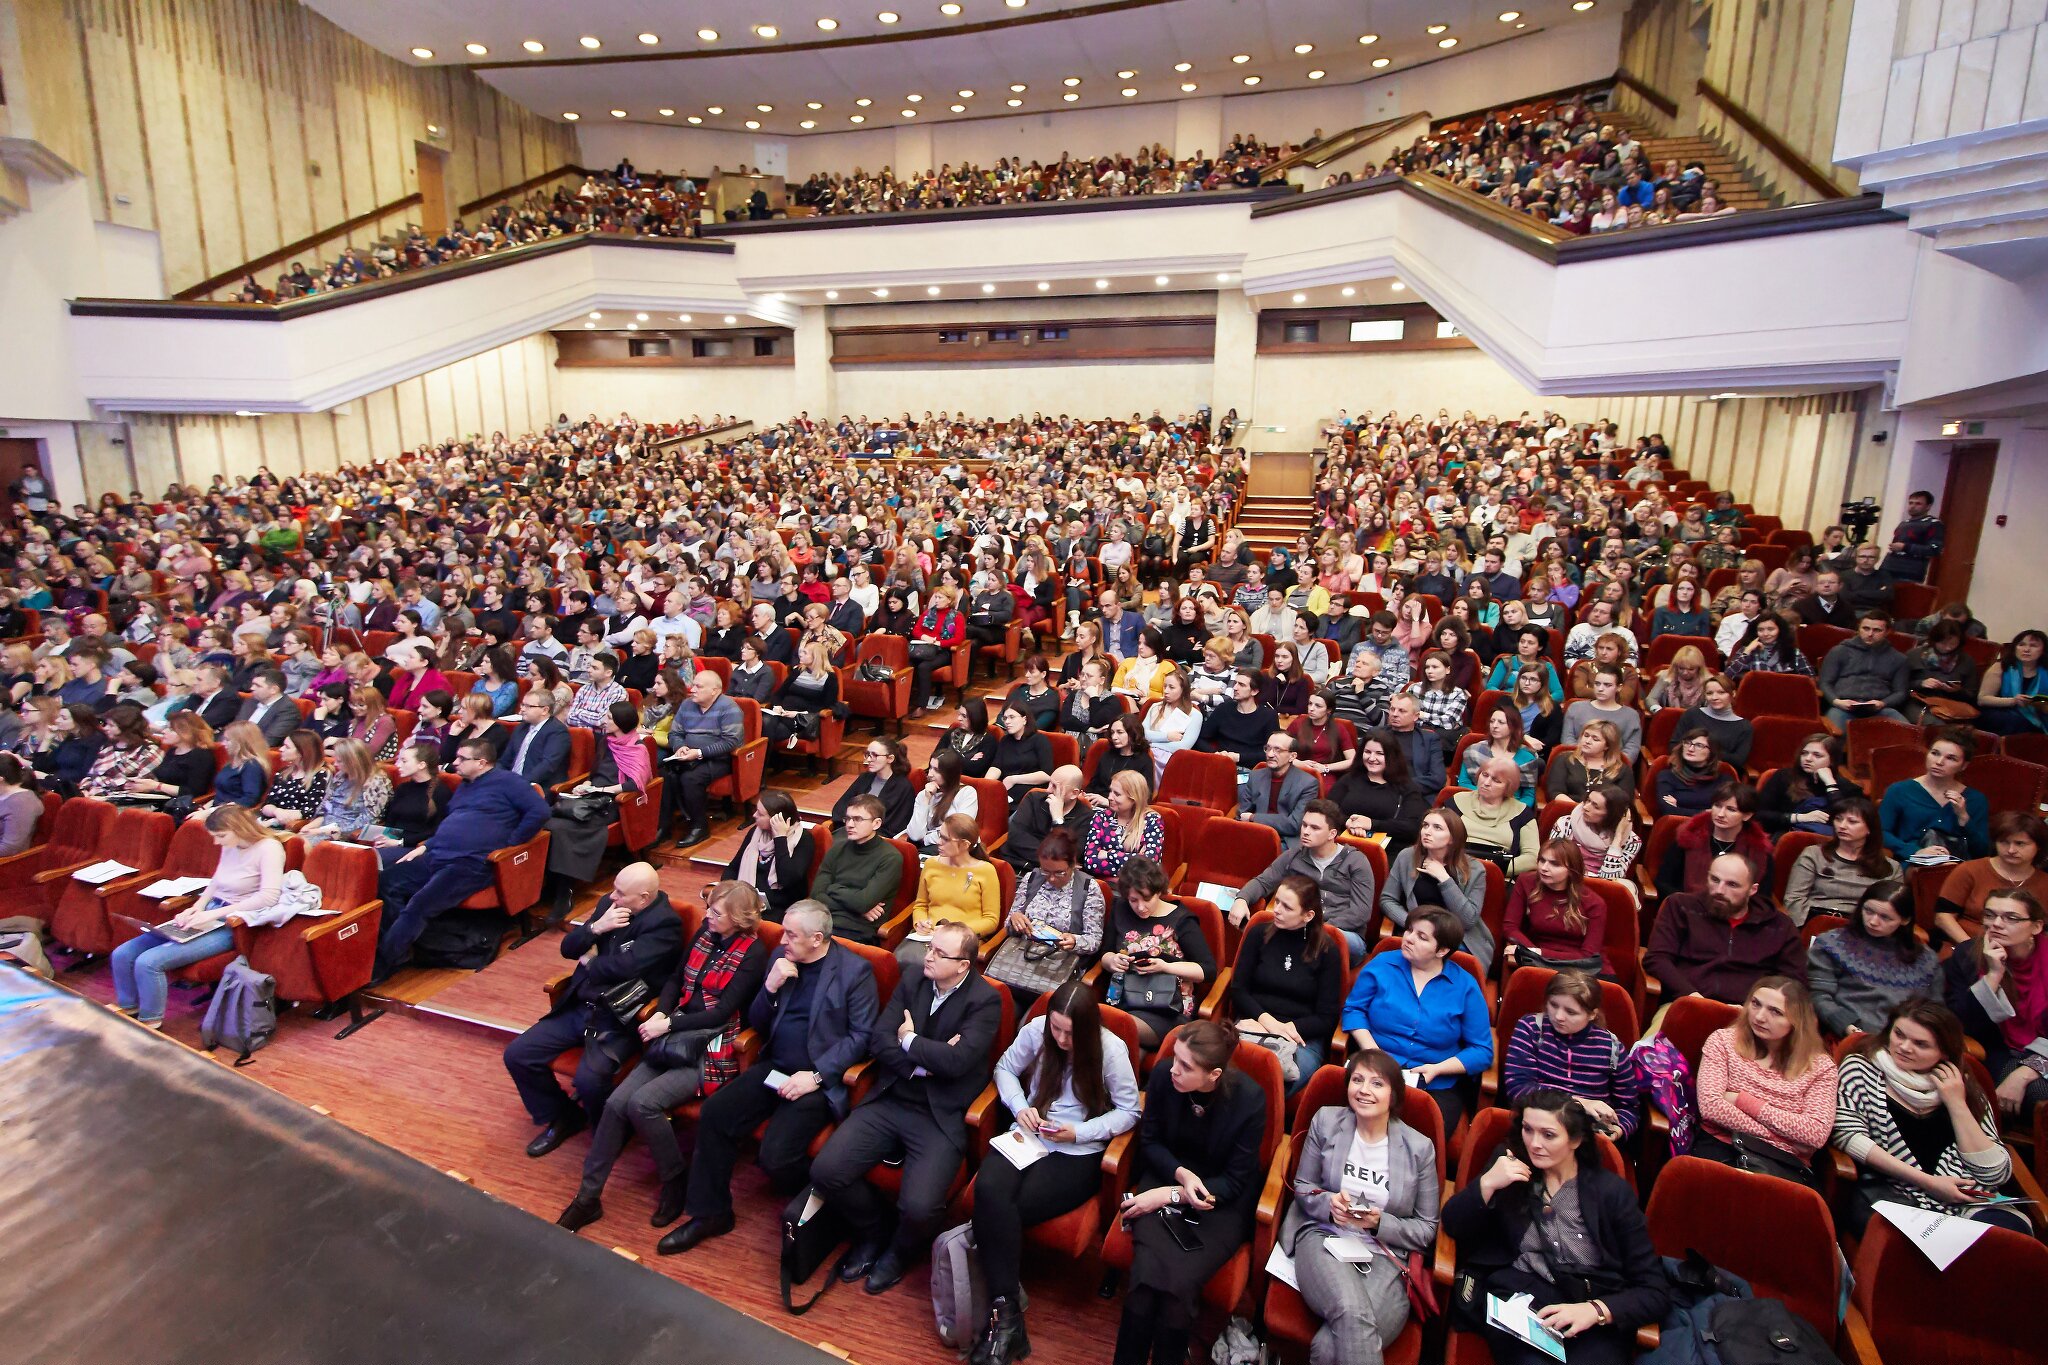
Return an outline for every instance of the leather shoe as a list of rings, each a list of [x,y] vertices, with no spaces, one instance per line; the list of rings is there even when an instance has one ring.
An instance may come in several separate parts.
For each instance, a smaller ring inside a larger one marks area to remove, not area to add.
[[[885,1250],[879,1243],[865,1242],[851,1247],[842,1258],[836,1270],[837,1276],[841,1282],[848,1283],[866,1278],[871,1272]]]
[[[662,1237],[657,1245],[657,1251],[664,1255],[682,1254],[689,1251],[708,1239],[730,1233],[735,1228],[735,1218],[730,1214],[707,1217],[692,1218]]]
[[[908,1267],[892,1248],[875,1260],[865,1280],[864,1289],[868,1295],[880,1295],[899,1284],[907,1273]]]
[[[558,1225],[573,1232],[599,1220],[603,1215],[601,1202],[596,1198],[585,1198],[579,1194],[565,1209],[556,1221]]]
[[[679,848],[690,847],[708,840],[708,830],[702,826],[693,826],[677,837],[676,843]]]
[[[664,1227],[676,1221],[685,1211],[688,1182],[686,1176],[665,1182],[662,1186],[658,1203],[651,1219],[651,1226]]]
[[[570,1137],[587,1127],[585,1118],[579,1111],[559,1119],[545,1129],[527,1145],[526,1154],[530,1159],[544,1157],[558,1148]]]

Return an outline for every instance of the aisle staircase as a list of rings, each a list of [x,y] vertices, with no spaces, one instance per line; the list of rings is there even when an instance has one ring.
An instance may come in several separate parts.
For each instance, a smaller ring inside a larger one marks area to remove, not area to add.
[[[1298,535],[1314,530],[1314,500],[1308,495],[1275,496],[1276,495],[1249,495],[1234,524],[1254,550],[1267,550],[1280,545],[1291,545]]]
[[[1661,170],[1666,161],[1676,160],[1682,168],[1695,160],[1702,164],[1708,177],[1719,183],[1722,201],[1743,212],[1775,207],[1771,198],[1752,184],[1744,170],[1731,154],[1710,138],[1697,134],[1682,136],[1660,136],[1646,124],[1617,112],[1601,114],[1603,121],[1629,130],[1641,145],[1645,163],[1654,171]]]

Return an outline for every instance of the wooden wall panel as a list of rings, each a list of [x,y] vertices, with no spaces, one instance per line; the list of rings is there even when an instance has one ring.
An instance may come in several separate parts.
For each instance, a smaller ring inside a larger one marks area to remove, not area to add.
[[[117,225],[147,229],[154,227],[154,197],[140,121],[140,106],[132,48],[124,35],[89,28],[81,34],[85,64],[93,93],[92,110],[101,127],[93,148],[97,162],[90,173],[96,181],[96,211],[104,220]],[[130,202],[116,203],[116,193]]]
[[[273,168],[275,159],[265,108],[261,12],[243,8],[222,17],[228,22],[221,35],[225,127],[229,139],[243,243],[291,240],[281,231]],[[221,269],[251,258],[252,253],[246,251]]]
[[[305,471],[313,472],[338,468],[334,419],[328,414],[313,414],[299,418],[298,423]]]

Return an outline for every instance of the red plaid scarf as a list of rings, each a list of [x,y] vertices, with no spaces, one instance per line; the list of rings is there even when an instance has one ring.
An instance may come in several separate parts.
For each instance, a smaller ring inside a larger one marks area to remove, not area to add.
[[[679,1002],[690,1002],[702,991],[701,1009],[715,1009],[747,952],[758,941],[754,933],[736,934],[714,954],[714,935],[707,925],[693,939],[683,973]],[[743,1023],[738,1015],[707,1045],[702,1058],[700,1094],[708,1095],[738,1075],[736,1040]]]

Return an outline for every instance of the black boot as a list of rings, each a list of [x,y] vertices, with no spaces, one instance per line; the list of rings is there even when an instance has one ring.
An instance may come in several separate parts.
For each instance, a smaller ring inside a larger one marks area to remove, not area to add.
[[[976,1341],[970,1357],[970,1365],[1009,1365],[1012,1361],[1024,1359],[1030,1354],[1030,1345],[1025,1334],[1022,1316],[1009,1298],[1000,1295],[991,1302],[988,1320]]]
[[[651,1226],[664,1227],[676,1221],[684,1213],[687,1199],[688,1178],[687,1173],[662,1184],[659,1200],[651,1219]]]
[[[550,879],[555,881],[549,912],[545,922],[547,927],[557,927],[566,923],[571,916],[575,891],[575,885],[565,877]]]
[[[1154,1331],[1150,1365],[1187,1365],[1192,1332],[1184,1328],[1170,1328],[1161,1326]]]

